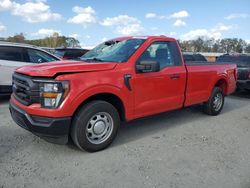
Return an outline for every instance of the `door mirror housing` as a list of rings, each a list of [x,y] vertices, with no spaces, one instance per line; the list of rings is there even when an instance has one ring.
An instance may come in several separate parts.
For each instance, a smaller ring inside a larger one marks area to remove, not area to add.
[[[136,65],[136,72],[139,73],[155,72],[159,72],[160,70],[160,63],[156,61],[140,61],[139,64]]]

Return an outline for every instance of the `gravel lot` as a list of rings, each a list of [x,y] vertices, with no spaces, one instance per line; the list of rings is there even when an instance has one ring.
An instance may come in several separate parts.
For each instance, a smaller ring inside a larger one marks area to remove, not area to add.
[[[0,106],[0,188],[29,187],[43,188],[48,187],[58,187],[62,188],[77,187],[97,188],[102,187],[121,187],[128,188],[151,187],[174,188],[201,188],[205,187],[228,188],[250,188],[250,93],[241,92],[227,98],[221,115],[214,117],[207,116],[201,112],[200,106],[197,106],[134,121],[123,125],[114,143],[106,150],[95,153],[80,152],[71,144],[63,146],[48,143],[17,126],[12,120],[9,114],[7,98],[1,99]]]

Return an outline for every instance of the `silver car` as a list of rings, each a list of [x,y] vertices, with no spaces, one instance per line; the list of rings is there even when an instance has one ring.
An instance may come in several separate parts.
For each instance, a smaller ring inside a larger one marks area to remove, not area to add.
[[[57,61],[61,60],[57,57],[38,47],[30,45],[18,43],[2,42],[0,42],[0,95],[3,94],[8,94],[12,92],[12,74],[15,70],[16,68],[27,65],[40,63],[56,61]]]

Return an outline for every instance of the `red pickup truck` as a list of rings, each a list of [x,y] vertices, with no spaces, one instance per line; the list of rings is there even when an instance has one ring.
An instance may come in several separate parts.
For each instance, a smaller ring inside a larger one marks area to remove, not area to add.
[[[47,63],[19,68],[13,75],[13,93],[10,100],[10,111],[14,120],[18,125],[51,142],[65,144],[70,137],[78,148],[92,152],[104,149],[111,144],[117,133],[121,121],[128,121],[138,118],[185,107],[195,104],[203,104],[205,112],[210,115],[216,115],[221,112],[224,102],[224,96],[228,95],[234,91],[236,87],[237,70],[234,64],[215,64],[205,63],[185,64],[179,46],[175,39],[162,36],[150,36],[148,37],[126,37],[113,39],[103,43],[87,53],[78,61]]]

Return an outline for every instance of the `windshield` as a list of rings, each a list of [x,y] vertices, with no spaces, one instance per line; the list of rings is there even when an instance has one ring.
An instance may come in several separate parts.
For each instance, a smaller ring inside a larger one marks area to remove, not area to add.
[[[138,49],[145,40],[143,39],[130,39],[128,40],[116,41],[114,40],[108,41],[101,44],[96,47],[92,50],[88,52],[81,57],[81,59],[86,61],[87,60],[99,61],[112,62],[126,62],[131,55]]]

